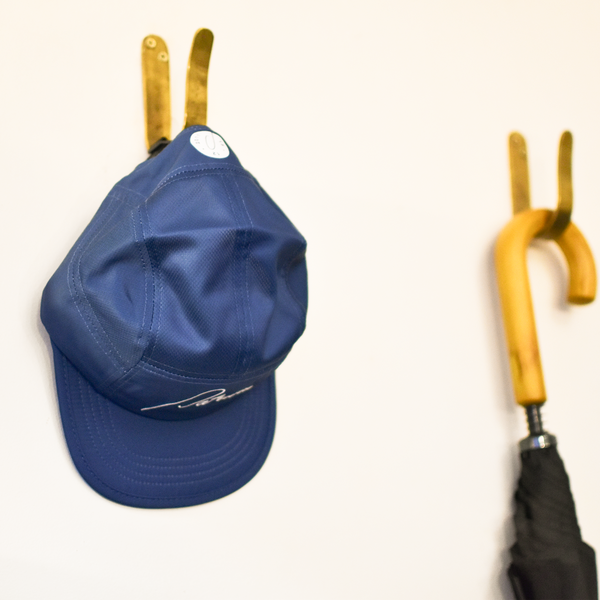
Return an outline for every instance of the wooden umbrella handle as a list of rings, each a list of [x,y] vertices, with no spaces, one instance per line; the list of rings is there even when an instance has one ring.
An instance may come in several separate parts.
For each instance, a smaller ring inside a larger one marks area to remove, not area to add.
[[[496,244],[495,255],[497,278],[500,295],[509,360],[516,402],[523,406],[545,403],[546,396],[526,261],[526,251],[533,238],[546,230],[553,217],[553,211],[539,209],[519,211],[501,232]],[[570,274],[568,296],[569,303],[584,304],[594,301],[596,292],[596,272],[592,251],[581,233],[574,223],[570,223],[556,240],[567,261]]]

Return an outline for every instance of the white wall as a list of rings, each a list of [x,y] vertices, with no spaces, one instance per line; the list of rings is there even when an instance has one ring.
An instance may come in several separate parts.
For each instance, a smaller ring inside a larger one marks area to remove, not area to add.
[[[526,433],[522,411],[514,405],[507,370],[492,265],[493,240],[511,215],[506,137],[513,129],[524,133],[529,144],[533,205],[550,208],[555,204],[557,145],[563,129],[574,134],[575,221],[600,259],[600,4],[591,0],[422,0],[418,2],[306,0],[302,2],[157,0],[5,2],[1,5],[2,70],[0,163],[2,170],[2,387],[0,530],[0,596],[9,599],[279,600],[510,599],[505,573],[512,536],[512,496],[518,472],[517,440]],[[145,158],[139,52],[144,35],[158,33],[170,45],[174,132],[182,125],[185,69],[192,36],[198,27],[210,27],[216,35],[209,84],[209,121],[300,229],[309,242],[310,307],[308,329],[278,373],[278,426],[270,457],[256,478],[235,494],[210,504],[181,510],[147,511],[112,504],[88,488],[71,464],[59,420],[48,340],[37,315],[42,288],[113,184]],[[566,268],[547,242],[530,251],[530,269],[549,399],[544,413],[570,474],[584,539],[600,551],[599,376],[600,303],[583,308],[565,306]]]

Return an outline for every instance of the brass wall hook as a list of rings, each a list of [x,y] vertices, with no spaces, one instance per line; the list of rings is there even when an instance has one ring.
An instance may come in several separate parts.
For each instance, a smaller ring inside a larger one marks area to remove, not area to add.
[[[542,231],[538,232],[537,237],[556,240],[565,230],[570,222],[573,204],[572,171],[572,150],[573,140],[572,135],[569,131],[565,131],[560,138],[558,164],[558,200],[557,207],[553,212],[550,220]],[[515,215],[520,212],[531,208],[526,144],[524,136],[514,131],[509,137],[509,150],[513,211]]]
[[[142,71],[145,123],[146,146],[151,156],[156,154],[169,143],[171,134],[171,115],[168,49],[163,39],[155,35],[149,35],[142,41]],[[214,36],[210,30],[201,28],[195,33],[188,62],[186,86],[184,129],[193,125],[206,125],[207,117],[207,89],[209,64]]]

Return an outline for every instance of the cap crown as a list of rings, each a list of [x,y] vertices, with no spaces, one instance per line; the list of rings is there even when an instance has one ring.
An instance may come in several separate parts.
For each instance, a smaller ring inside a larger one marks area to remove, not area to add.
[[[100,393],[124,407],[151,417],[171,419],[198,417],[234,399],[275,370],[304,329],[307,300],[305,240],[233,154],[217,159],[198,151],[189,139],[197,131],[211,131],[205,127],[188,128],[157,156],[143,163],[115,186],[46,287],[42,302],[42,319],[54,343]]]

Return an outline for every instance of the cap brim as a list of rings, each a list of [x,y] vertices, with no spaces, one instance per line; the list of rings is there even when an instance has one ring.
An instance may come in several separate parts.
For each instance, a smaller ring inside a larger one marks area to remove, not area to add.
[[[120,407],[98,393],[53,343],[57,390],[62,421],[67,444],[75,466],[86,482],[103,497],[125,505],[143,508],[171,508],[197,505],[218,499],[239,489],[257,473],[266,459],[273,440],[275,424],[275,383],[273,374],[231,403],[204,417],[181,421],[164,421],[138,415]]]

